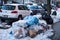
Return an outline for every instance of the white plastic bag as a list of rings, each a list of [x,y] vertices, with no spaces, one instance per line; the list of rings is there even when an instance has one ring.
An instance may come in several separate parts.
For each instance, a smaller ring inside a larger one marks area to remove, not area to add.
[[[25,20],[20,20],[12,23],[12,27],[27,27],[29,25],[27,25]]]
[[[46,27],[47,24],[45,20],[39,20],[39,24],[40,24]]]
[[[42,15],[40,14],[38,15],[34,15],[34,17],[36,17],[38,19],[42,17]]]
[[[14,37],[17,38],[21,38],[26,36],[27,32],[27,30],[25,30],[25,29],[21,27],[18,27],[12,30],[12,32]]]
[[[59,16],[55,15],[57,16],[53,15],[51,15],[52,19],[53,19],[53,23],[59,22],[60,21],[59,18],[60,20]]]

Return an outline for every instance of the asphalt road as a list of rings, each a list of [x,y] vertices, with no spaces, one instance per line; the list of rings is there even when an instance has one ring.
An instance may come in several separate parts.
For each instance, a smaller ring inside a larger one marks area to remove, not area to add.
[[[55,37],[54,35],[53,40],[60,40],[60,22],[56,23],[53,25],[53,28],[55,32]]]

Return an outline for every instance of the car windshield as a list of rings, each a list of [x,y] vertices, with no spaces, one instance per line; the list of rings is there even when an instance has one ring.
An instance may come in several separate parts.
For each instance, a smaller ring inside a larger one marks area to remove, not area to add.
[[[28,8],[27,7],[23,5],[19,5],[18,8],[20,10],[28,10]]]
[[[37,9],[39,9],[39,7],[37,6],[29,6],[28,8],[32,10]]]
[[[15,8],[15,6],[11,5],[6,5],[2,6],[2,9],[5,10],[14,10]]]
[[[42,6],[38,6],[39,9],[43,9]]]

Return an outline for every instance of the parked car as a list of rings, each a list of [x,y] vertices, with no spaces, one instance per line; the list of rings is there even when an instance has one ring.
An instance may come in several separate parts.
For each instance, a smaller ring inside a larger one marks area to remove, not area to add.
[[[0,13],[0,18],[2,19],[4,19],[7,20],[5,19],[9,20],[7,19],[12,20],[15,19],[13,20],[21,19],[23,17],[31,14],[31,12],[25,5],[21,4],[5,4],[3,5],[1,10],[2,10]]]
[[[38,14],[36,13],[41,13],[45,11],[42,7],[43,6],[33,5],[27,5],[28,9],[30,9],[31,10],[33,15]]]
[[[26,2],[23,4],[28,5],[39,5],[37,3],[31,2]]]

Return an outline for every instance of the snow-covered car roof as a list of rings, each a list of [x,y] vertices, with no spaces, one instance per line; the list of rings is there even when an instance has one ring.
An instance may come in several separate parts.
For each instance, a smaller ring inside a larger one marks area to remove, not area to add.
[[[13,6],[18,5],[25,5],[23,4],[3,4],[6,5],[15,5]]]

